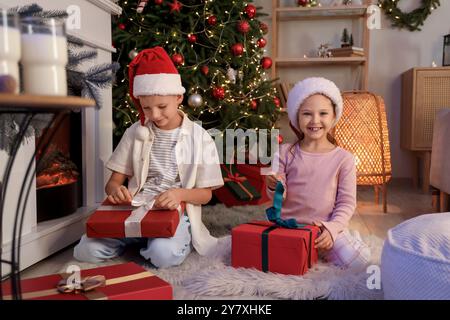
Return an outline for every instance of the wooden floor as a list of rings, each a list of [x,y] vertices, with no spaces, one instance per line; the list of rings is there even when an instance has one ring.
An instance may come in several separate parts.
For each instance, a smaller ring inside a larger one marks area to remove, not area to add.
[[[367,235],[372,234],[384,239],[389,229],[406,220],[415,217],[419,215],[433,212],[431,194],[424,194],[418,189],[412,188],[412,181],[405,179],[391,181],[388,186],[388,213],[383,213],[381,204],[375,204],[375,196],[373,187],[358,187],[358,199],[357,210],[350,223],[350,228],[357,230],[363,235]],[[32,266],[22,272],[22,278],[29,278],[49,274],[57,272],[68,261],[72,259],[73,249],[73,245]]]

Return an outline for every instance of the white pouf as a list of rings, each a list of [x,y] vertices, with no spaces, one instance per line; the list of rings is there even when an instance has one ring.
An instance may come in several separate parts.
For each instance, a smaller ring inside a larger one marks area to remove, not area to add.
[[[418,299],[422,300],[429,299],[450,299],[450,212],[446,213],[426,214],[406,221],[389,230],[388,235],[383,247],[381,262],[381,271],[382,283],[385,299]]]

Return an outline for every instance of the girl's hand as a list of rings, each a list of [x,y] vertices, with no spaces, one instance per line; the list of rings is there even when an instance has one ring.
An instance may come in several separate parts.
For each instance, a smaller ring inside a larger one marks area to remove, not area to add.
[[[115,204],[122,204],[131,202],[132,198],[130,193],[126,187],[122,185],[117,187],[112,190],[111,194],[109,194],[107,199],[112,203]]]
[[[313,222],[313,225],[318,226],[321,230],[321,234],[315,241],[315,248],[318,249],[330,250],[333,246],[334,242],[330,233],[324,226],[321,222]]]
[[[266,184],[271,190],[275,190],[277,182],[279,181],[279,177],[276,175],[267,175],[266,178]]]
[[[181,202],[182,201],[181,196],[181,189],[170,189],[166,191],[159,194],[155,199],[154,207],[157,208],[174,210],[177,209]]]

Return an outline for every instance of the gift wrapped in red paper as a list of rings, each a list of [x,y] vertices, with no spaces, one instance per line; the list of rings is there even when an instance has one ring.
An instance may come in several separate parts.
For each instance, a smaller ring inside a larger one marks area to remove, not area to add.
[[[70,274],[57,274],[28,279],[21,281],[21,298],[27,300],[171,300],[173,296],[171,285],[135,263],[126,263],[111,266],[82,270],[77,274],[77,271]],[[11,285],[10,281],[6,280],[2,284],[3,299],[8,300],[12,300]]]
[[[314,247],[314,242],[320,232],[319,227],[308,225],[303,225],[297,229],[292,229],[281,227],[272,222],[264,221],[253,221],[249,223],[240,225],[232,229],[232,267],[255,268],[265,272],[269,271],[284,274],[303,275],[318,261],[318,251]]]
[[[173,237],[179,223],[180,216],[184,214],[185,208],[185,203],[182,203],[177,210],[146,210],[142,211],[144,207],[140,207],[141,213],[135,214],[137,208],[127,205],[113,205],[106,199],[102,205],[90,216],[86,223],[86,231],[87,237],[94,238],[116,238],[137,237],[160,238],[166,238]]]

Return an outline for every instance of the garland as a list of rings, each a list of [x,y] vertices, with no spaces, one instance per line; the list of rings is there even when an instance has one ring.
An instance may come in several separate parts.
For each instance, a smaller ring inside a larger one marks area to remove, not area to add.
[[[441,5],[439,0],[422,0],[422,3],[420,7],[408,13],[404,13],[397,7],[399,0],[378,0],[378,6],[383,9],[388,18],[392,21],[392,26],[402,29],[402,28],[406,28],[410,31],[421,31],[420,26],[423,26],[424,22],[434,9]]]

